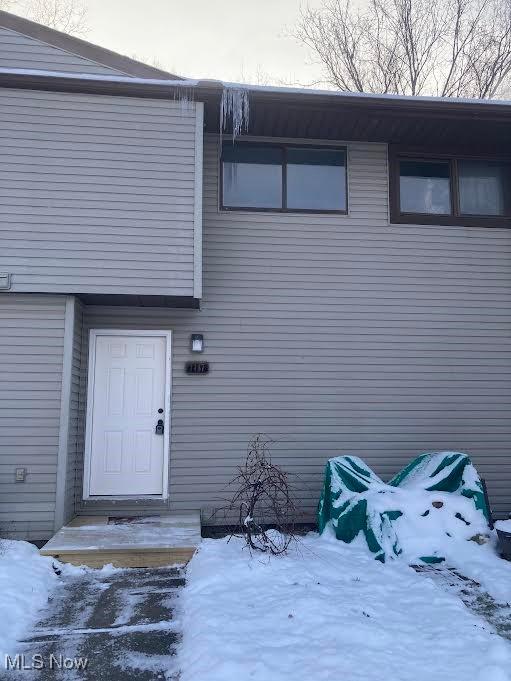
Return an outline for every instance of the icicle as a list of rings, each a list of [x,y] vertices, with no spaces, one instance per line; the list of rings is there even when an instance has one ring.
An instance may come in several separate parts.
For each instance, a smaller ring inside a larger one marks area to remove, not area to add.
[[[249,123],[249,102],[248,91],[243,88],[226,86],[223,90],[220,111],[220,134],[227,129],[229,122],[232,122],[232,129],[233,141],[242,132],[247,132]]]
[[[188,112],[193,109],[194,97],[194,92],[193,88],[189,87],[177,87],[174,89],[173,96],[174,100],[180,104],[180,108],[182,112]]]

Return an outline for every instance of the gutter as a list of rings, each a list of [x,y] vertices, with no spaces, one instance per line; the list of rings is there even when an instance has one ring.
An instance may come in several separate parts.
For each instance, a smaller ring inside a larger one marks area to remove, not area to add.
[[[439,115],[462,115],[474,118],[507,117],[511,112],[511,100],[459,99],[451,98],[406,96],[387,94],[381,94],[251,85],[205,79],[188,79],[176,80],[123,76],[7,68],[0,68],[0,87],[23,88],[159,98],[167,98],[171,93],[175,98],[194,99],[200,101],[219,100],[225,90],[235,90],[248,93],[251,100],[280,103],[299,108],[314,106],[331,107],[346,106],[352,108],[371,108],[382,111],[391,111],[399,114],[420,112]]]

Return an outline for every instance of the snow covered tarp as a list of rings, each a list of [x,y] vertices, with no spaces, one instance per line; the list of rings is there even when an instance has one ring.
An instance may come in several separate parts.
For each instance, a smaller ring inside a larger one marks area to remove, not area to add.
[[[350,544],[361,532],[365,537],[368,548],[378,560],[385,562],[387,557],[403,556],[409,560],[430,563],[443,561],[446,541],[467,540],[475,536],[487,533],[489,513],[481,481],[469,458],[464,454],[455,452],[425,453],[414,460],[386,484],[359,457],[345,456],[333,458],[327,462],[323,489],[318,508],[318,526],[321,534],[330,522],[338,539]]]

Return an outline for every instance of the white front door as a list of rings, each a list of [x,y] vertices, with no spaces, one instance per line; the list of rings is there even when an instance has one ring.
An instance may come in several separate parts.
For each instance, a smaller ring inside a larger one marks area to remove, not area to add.
[[[169,432],[170,333],[161,332],[126,332],[92,331],[90,341],[89,396],[86,446],[87,450],[85,496],[116,496],[165,495]],[[164,433],[158,433],[156,427],[160,419],[163,423]]]

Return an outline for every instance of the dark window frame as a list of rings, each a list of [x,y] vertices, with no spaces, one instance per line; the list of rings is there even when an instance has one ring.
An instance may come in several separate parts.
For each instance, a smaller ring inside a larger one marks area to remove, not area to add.
[[[502,216],[461,214],[459,208],[460,204],[458,170],[458,161],[464,160],[494,162],[494,161],[511,163],[511,157],[494,154],[471,154],[464,152],[456,152],[448,153],[444,151],[438,152],[432,151],[412,150],[395,146],[389,146],[389,195],[390,223],[395,224],[415,224],[449,226],[511,228],[511,214]],[[400,160],[435,161],[448,161],[450,170],[451,214],[427,214],[402,212],[400,204]]]
[[[347,146],[339,145],[309,144],[277,143],[254,140],[248,141],[234,141],[234,144],[262,146],[281,149],[282,153],[282,192],[280,208],[265,207],[235,206],[225,206],[224,201],[224,188],[223,149],[225,144],[232,144],[231,140],[222,142],[219,164],[219,210],[227,212],[246,212],[316,214],[347,215],[349,211],[348,178],[348,151]],[[287,149],[331,150],[344,152],[345,188],[345,209],[320,209],[290,208],[286,207],[287,193]]]

